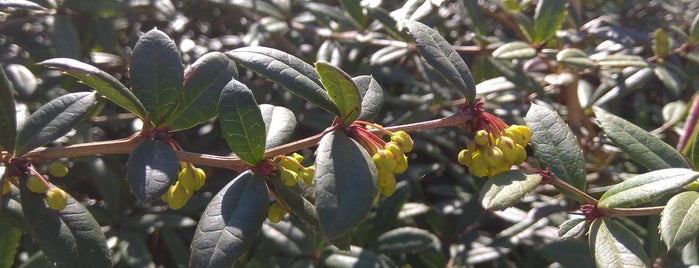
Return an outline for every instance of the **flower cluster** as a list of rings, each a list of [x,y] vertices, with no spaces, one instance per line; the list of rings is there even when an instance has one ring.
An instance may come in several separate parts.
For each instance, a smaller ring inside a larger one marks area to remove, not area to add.
[[[160,198],[167,203],[173,209],[179,209],[183,207],[191,197],[195,191],[199,190],[204,185],[206,178],[205,172],[200,168],[195,167],[193,164],[181,162],[181,169],[178,174],[178,178],[175,184],[170,186],[167,192],[165,192]]]
[[[32,174],[28,176],[27,183],[27,188],[32,192],[45,195],[45,199],[48,207],[54,210],[59,211],[65,208],[67,203],[67,194],[62,189],[55,187],[51,187],[47,181],[43,177],[39,175]],[[6,185],[7,188],[9,192],[9,185]]]
[[[467,149],[462,150],[458,156],[458,162],[470,168],[472,175],[479,177],[491,177],[499,173],[509,170],[512,165],[522,163],[526,158],[526,152],[524,148],[531,139],[531,132],[527,126],[513,125],[504,129],[496,131],[478,130],[475,136],[468,144]]]
[[[312,165],[308,167],[303,166],[301,163],[303,160],[303,156],[295,152],[292,156],[283,156],[283,155],[275,157],[275,161],[279,164],[279,171],[280,177],[283,183],[288,186],[291,187],[297,184],[300,178],[303,180],[304,184],[310,187],[314,185],[315,166]]]
[[[275,202],[270,205],[270,206],[268,210],[268,218],[271,222],[276,223],[280,222],[283,218],[288,212],[279,204],[280,203]]]

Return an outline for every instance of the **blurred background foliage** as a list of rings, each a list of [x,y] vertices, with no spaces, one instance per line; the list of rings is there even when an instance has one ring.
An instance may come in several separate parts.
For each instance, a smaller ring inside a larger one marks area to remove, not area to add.
[[[42,104],[61,95],[89,89],[72,78],[35,64],[54,57],[74,58],[99,67],[129,85],[129,55],[140,34],[156,27],[171,36],[181,51],[186,66],[210,51],[225,51],[244,46],[265,46],[277,48],[310,62],[322,60],[335,64],[353,76],[371,74],[384,87],[385,104],[375,122],[388,126],[428,120],[452,114],[463,101],[458,93],[421,59],[398,23],[400,19],[418,20],[437,29],[451,43],[471,67],[479,97],[486,100],[486,108],[510,124],[521,123],[532,99],[548,103],[558,109],[578,137],[586,157],[589,192],[599,193],[628,175],[647,171],[614,148],[591,122],[590,107],[599,106],[663,137],[669,144],[677,144],[688,106],[699,82],[699,53],[695,48],[699,34],[689,31],[699,11],[699,2],[692,0],[646,1],[567,0],[565,19],[553,38],[542,43],[531,39],[521,27],[534,16],[537,0],[476,1],[416,0],[338,1],[274,0],[32,0],[46,10],[5,8],[0,19],[0,62],[16,88],[19,122]],[[412,267],[594,267],[585,239],[560,241],[557,228],[578,206],[544,185],[538,188],[515,207],[502,211],[489,212],[482,209],[477,196],[483,181],[473,177],[455,161],[458,152],[466,146],[467,133],[455,127],[413,132],[416,148],[410,155],[410,170],[397,177],[400,182],[396,194],[381,201],[371,215],[352,233],[352,252],[341,252],[325,245],[322,239],[292,216],[277,224],[265,223],[260,234],[238,267],[365,267],[369,265]],[[66,159],[72,171],[66,178],[52,181],[86,204],[105,231],[116,267],[176,267],[187,266],[189,247],[198,218],[213,194],[235,175],[230,171],[207,168],[208,182],[182,210],[172,211],[161,205],[139,204],[123,182],[125,155]],[[294,111],[299,123],[295,136],[300,139],[317,133],[330,125],[333,117],[244,68],[239,79],[254,91],[258,102],[284,106]],[[127,137],[139,128],[134,118],[110,102],[104,110],[54,145]],[[699,264],[696,247],[666,254],[657,237],[652,217],[627,220],[624,224],[643,238],[651,259],[662,257],[667,267]],[[214,120],[173,136],[186,151],[223,155],[230,154]],[[24,237],[15,258],[16,267],[42,267],[48,265],[29,237]],[[532,160],[520,166],[529,173],[540,170]],[[559,51],[573,48],[580,50],[568,58]],[[311,150],[302,152],[310,159]]]

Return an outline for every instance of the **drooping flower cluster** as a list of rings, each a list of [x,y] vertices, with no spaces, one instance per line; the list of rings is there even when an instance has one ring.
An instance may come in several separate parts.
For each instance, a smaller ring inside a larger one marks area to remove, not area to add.
[[[175,184],[170,186],[167,192],[162,195],[161,199],[168,204],[171,208],[176,210],[182,208],[192,196],[194,192],[200,189],[205,184],[206,176],[205,172],[200,168],[195,167],[192,163],[181,162],[181,169],[178,174],[178,178]]]
[[[304,184],[310,187],[314,185],[315,166],[312,165],[308,167],[303,166],[301,163],[303,160],[303,156],[297,153],[295,153],[290,156],[284,156],[282,155],[275,157],[275,161],[279,164],[279,171],[280,177],[283,183],[288,186],[291,187],[297,184],[300,178],[303,180]]]

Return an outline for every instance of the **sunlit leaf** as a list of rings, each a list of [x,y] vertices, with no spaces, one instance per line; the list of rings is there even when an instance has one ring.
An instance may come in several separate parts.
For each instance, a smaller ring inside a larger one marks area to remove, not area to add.
[[[583,234],[586,232],[587,223],[584,218],[575,218],[566,221],[559,226],[558,236],[562,239],[571,239]]]
[[[415,252],[427,249],[434,246],[433,242],[437,240],[436,236],[425,230],[413,227],[401,227],[389,231],[380,235],[377,239],[378,244],[377,249],[379,252],[386,253],[396,253]]]
[[[4,221],[0,220],[0,230],[4,230],[0,234],[0,266],[5,267],[12,267],[19,244],[22,231],[14,227],[8,223]]]
[[[377,267],[381,268],[388,267],[394,267],[396,265],[390,266],[375,253],[369,250],[361,248],[353,245],[350,250],[344,251],[334,250],[328,254],[321,260],[324,267]]]
[[[665,86],[669,90],[676,95],[679,95],[682,89],[682,77],[675,73],[665,66],[654,66],[653,70],[655,74],[658,78]]]
[[[126,165],[126,177],[132,190],[138,199],[143,202],[150,202],[160,198],[169,188],[172,183],[176,180],[178,172],[180,168],[178,159],[172,148],[167,144],[161,141],[155,140],[148,140],[141,143],[133,149],[129,155]]]
[[[339,117],[343,120],[344,125],[348,125],[354,121],[359,116],[361,109],[361,98],[356,85],[350,76],[340,69],[326,62],[315,62],[315,68],[319,75],[321,82],[328,93],[328,94],[337,107],[340,113]]]
[[[0,4],[0,9],[16,8],[21,9],[41,10],[45,10],[47,9],[38,4],[34,2],[26,0],[3,0]]]
[[[503,45],[496,49],[492,54],[494,58],[501,59],[528,59],[532,58],[536,56],[537,52],[531,45],[525,42],[519,41],[514,41]]]
[[[600,67],[605,67],[614,68],[635,67],[647,67],[648,63],[640,56],[632,55],[612,54],[603,57],[599,59],[594,59]]]
[[[657,57],[662,58],[667,56],[670,52],[670,40],[666,32],[661,28],[659,28],[654,31],[653,35],[652,44],[652,48],[653,54]]]
[[[502,210],[512,206],[518,202],[528,193],[541,183],[541,175],[538,174],[528,175],[519,170],[510,170],[496,175],[488,180],[481,189],[479,199],[483,207],[487,210],[495,211],[496,210]]]
[[[635,176],[620,183],[615,185],[604,193],[599,200],[598,207],[605,208],[622,207],[631,206],[656,200],[669,192],[679,191],[682,187],[699,178],[699,173],[689,169],[679,168],[670,168],[653,171]]]
[[[14,89],[12,84],[6,75],[1,65],[0,68],[0,132],[4,134],[0,136],[0,146],[3,150],[7,150],[11,155],[15,147],[15,143],[17,128],[16,111],[13,93]]]
[[[556,57],[558,62],[566,66],[571,68],[578,69],[592,68],[596,66],[595,62],[591,60],[585,52],[577,48],[566,48],[557,53]]]
[[[597,267],[650,267],[650,261],[638,237],[625,227],[613,219],[599,218],[593,221],[589,230],[589,243],[591,252],[595,260]]]
[[[689,35],[688,39],[690,43],[695,44],[699,43],[699,14],[697,14],[694,19],[692,23],[689,31]]]
[[[662,239],[668,248],[681,248],[688,243],[696,238],[699,233],[699,192],[688,191],[676,195],[668,201],[662,213],[659,229]]]
[[[255,165],[263,159],[265,148],[266,134],[266,130],[260,109],[250,90],[243,84],[235,80],[231,80],[224,88],[221,94],[219,102],[219,120],[224,138],[231,149],[240,159],[251,165]]]
[[[275,147],[283,144],[287,142],[292,138],[297,122],[294,113],[289,109],[279,106],[275,106],[267,104],[261,104],[259,105],[262,117],[266,127],[266,147],[269,148]]]
[[[532,43],[537,44],[542,44],[555,36],[556,32],[561,28],[566,12],[566,5],[567,1],[563,0],[539,0],[537,4],[534,17],[533,26]]]
[[[360,76],[353,78],[354,82],[357,86],[360,94],[362,96],[361,111],[360,116],[356,119],[363,120],[371,120],[379,114],[383,105],[384,97],[383,93],[383,89],[379,83],[371,76],[366,75],[364,76]]]

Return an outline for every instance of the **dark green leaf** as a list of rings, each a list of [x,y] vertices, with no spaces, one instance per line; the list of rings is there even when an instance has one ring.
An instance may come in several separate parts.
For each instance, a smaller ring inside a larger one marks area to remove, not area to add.
[[[437,237],[429,232],[422,229],[411,227],[403,227],[394,229],[380,235],[377,239],[378,244],[377,249],[379,252],[386,253],[396,253],[415,252],[427,249],[434,246],[434,241],[437,241]]]
[[[39,80],[35,77],[31,70],[24,65],[18,64],[8,64],[5,68],[6,75],[10,82],[14,87],[16,94],[21,98],[27,99],[32,97],[38,87]]]
[[[247,68],[252,70],[285,87],[298,96],[336,115],[340,114],[337,108],[323,88],[320,79],[313,66],[292,55],[282,51],[270,48],[260,47],[245,47],[226,52],[226,55]]]
[[[269,148],[275,147],[283,144],[287,142],[292,138],[297,122],[294,113],[289,109],[279,106],[275,106],[266,104],[259,105],[262,117],[266,127],[266,147]]]
[[[173,267],[187,267],[189,260],[190,256],[189,240],[185,244],[184,238],[180,234],[178,229],[163,228],[165,229],[159,229],[161,241],[165,248],[168,254],[172,258],[172,262],[174,263]]]
[[[502,210],[512,206],[520,201],[526,194],[534,189],[541,181],[541,175],[536,174],[528,175],[520,170],[510,170],[496,175],[487,181],[480,192],[479,200],[484,208],[491,211]]]
[[[470,23],[473,27],[475,33],[480,36],[488,36],[488,26],[489,28],[488,22],[484,13],[477,1],[463,1],[465,8],[466,6],[466,11],[470,18],[471,18]]]
[[[688,40],[692,45],[699,43],[699,14],[697,14],[694,19],[690,27]]]
[[[118,246],[121,252],[123,262],[130,267],[155,267],[148,245],[145,239],[144,235],[130,230],[131,229],[122,229],[119,233],[119,238],[120,242]]]
[[[498,72],[504,76],[513,83],[519,88],[530,90],[538,93],[542,93],[544,92],[543,88],[533,77],[526,73],[523,69],[508,61],[498,60],[494,58],[490,57],[486,57],[486,62],[493,66]]]
[[[27,225],[26,220],[23,213],[20,201],[20,195],[19,191],[16,187],[12,187],[10,192],[2,196],[0,207],[0,221],[4,220],[12,225],[17,228],[20,228],[23,232],[27,232]]]
[[[594,268],[595,264],[592,258],[590,258],[590,250],[588,245],[581,241],[557,241],[543,245],[540,249],[540,251],[544,257],[552,261],[558,262],[563,267],[590,268]]]
[[[559,52],[556,56],[558,62],[570,68],[577,69],[581,69],[592,68],[596,66],[595,62],[591,60],[585,52],[577,48],[566,48]]]
[[[410,191],[410,184],[403,182],[404,183],[399,182],[396,186],[395,192],[390,196],[381,200],[376,209],[376,216],[372,218],[369,223],[371,227],[368,231],[368,237],[377,237],[382,233],[390,229],[395,227],[398,220],[398,215],[408,198]]]
[[[359,115],[361,111],[361,98],[357,87],[350,76],[340,69],[326,62],[315,62],[315,67],[321,82],[326,90],[331,99],[336,106],[340,113],[339,116],[343,121],[345,126],[351,124]]]
[[[561,239],[572,239],[581,235],[586,232],[587,223],[584,218],[576,218],[565,221],[559,228],[558,234]]]
[[[653,35],[652,44],[652,50],[655,56],[659,58],[666,57],[670,52],[670,40],[666,32],[661,28],[659,28],[654,31]]]
[[[0,230],[4,230],[0,234],[0,266],[5,267],[12,267],[17,249],[19,245],[20,239],[22,232],[21,230],[14,227],[5,221],[0,220]]]
[[[55,47],[57,56],[60,57],[78,59],[81,57],[81,42],[77,30],[70,17],[65,14],[54,14],[53,37],[52,41]]]
[[[561,28],[565,15],[567,1],[563,0],[539,0],[537,4],[534,17],[533,28],[532,43],[537,44],[542,44],[555,36],[556,32]]]
[[[172,183],[176,180],[179,169],[179,161],[176,154],[170,146],[162,141],[154,140],[148,140],[139,144],[129,155],[126,166],[126,176],[132,190],[138,199],[143,202],[150,202],[159,198],[167,191]]]
[[[600,109],[595,109],[595,114],[600,126],[611,141],[638,163],[652,170],[674,167],[683,168],[689,168],[690,166],[678,151],[668,144],[641,128],[621,118]]]
[[[668,168],[654,171],[635,176],[620,183],[615,185],[602,195],[599,200],[598,207],[603,208],[609,208],[631,206],[642,203],[650,202],[659,198],[668,193],[680,190],[682,187],[699,178],[699,173],[689,169],[679,168]]]
[[[537,53],[536,49],[532,48],[528,43],[520,41],[514,41],[503,45],[496,49],[492,54],[494,58],[501,59],[529,59],[535,57]]]
[[[395,18],[391,16],[388,11],[380,7],[375,7],[368,6],[366,9],[368,16],[377,21],[381,24],[383,30],[386,30],[386,32],[395,38],[401,40],[408,40],[407,35],[403,32],[399,31],[397,27],[397,22]]]
[[[534,155],[542,168],[546,168],[550,167],[551,171],[559,178],[579,189],[584,191],[586,186],[586,176],[584,159],[580,148],[577,139],[560,116],[555,111],[548,107],[533,103],[525,118],[527,126],[531,129],[532,137],[530,144],[534,152]]]
[[[0,4],[0,9],[17,8],[25,9],[40,10],[45,10],[47,9],[31,1],[25,0],[3,0]]]
[[[604,67],[614,68],[635,67],[647,67],[648,63],[640,56],[633,55],[611,54],[613,55],[608,55],[601,58],[595,60],[599,66]]]
[[[651,267],[649,259],[638,237],[625,227],[612,219],[598,218],[593,221],[589,230],[589,247],[596,263],[597,267]]]
[[[172,121],[168,124],[173,131],[190,128],[207,120],[215,116],[218,112],[218,103],[221,92],[228,82],[232,79],[237,78],[238,74],[236,66],[225,54],[218,52],[212,52],[206,54],[200,58],[186,69],[183,88],[178,105],[173,113]]]
[[[475,85],[470,70],[460,55],[437,31],[426,25],[419,22],[406,20],[403,21],[415,43],[418,50],[425,60],[434,68],[465,97],[468,102],[473,101],[475,97]]]
[[[696,238],[699,233],[699,192],[689,191],[675,195],[668,201],[662,213],[661,218],[660,226],[659,230],[663,240],[668,248],[682,248],[688,243]]]
[[[42,146],[63,136],[84,119],[90,113],[97,102],[95,93],[89,92],[79,92],[75,93],[69,93],[51,101],[40,108],[29,117],[19,131],[16,141],[15,151],[17,155],[22,155],[38,147]]]
[[[157,214],[133,215],[124,219],[121,223],[124,227],[133,228],[146,228],[150,227],[163,228],[182,228],[193,227],[196,225],[196,221],[186,216],[178,214],[162,213]]]
[[[361,96],[362,101],[361,106],[361,112],[358,118],[360,120],[370,120],[377,116],[381,110],[383,103],[384,98],[383,93],[383,89],[379,83],[371,76],[366,75],[352,78],[357,86]]]
[[[0,132],[4,134],[0,136],[0,146],[2,150],[7,150],[11,155],[15,147],[15,142],[17,129],[16,112],[14,97],[14,89],[12,84],[6,75],[1,65],[0,68]]]
[[[267,188],[262,178],[258,175],[248,171],[241,174],[222,189],[211,201],[202,215],[194,235],[191,247],[190,267],[228,267],[237,259],[243,255],[251,243],[256,237],[267,215],[269,200]]]
[[[33,239],[39,246],[46,257],[58,267],[111,267],[111,254],[107,246],[106,239],[97,222],[84,206],[69,195],[67,195],[67,206],[58,212],[47,207],[44,194],[30,192],[26,185],[27,177],[20,178],[22,207],[29,225],[29,230]]]
[[[147,112],[150,122],[157,126],[166,121],[182,96],[183,68],[180,58],[180,54],[174,41],[164,33],[154,28],[140,37],[135,46],[131,57],[130,72],[133,93],[143,104]]]
[[[146,115],[145,109],[141,103],[131,91],[115,78],[107,73],[91,65],[75,60],[67,58],[56,58],[44,61],[38,64],[52,68],[59,69],[67,74],[75,77],[85,84],[91,87],[106,98],[111,100],[118,105],[142,118]]]
[[[363,11],[363,7],[360,5],[360,1],[352,0],[343,0],[339,2],[343,8],[357,24],[358,27],[363,29],[366,25],[367,18]]]
[[[374,252],[354,246],[353,245],[349,251],[340,251],[336,250],[327,256],[322,260],[322,264],[326,267],[351,268],[354,267],[378,267],[376,268],[390,267]]]
[[[514,18],[517,23],[518,26],[521,30],[523,34],[526,39],[533,43],[535,32],[532,19],[526,15],[518,11],[519,9],[518,10],[511,13],[513,18]],[[511,1],[509,2],[513,2],[517,3],[515,1]]]
[[[266,136],[265,125],[260,109],[250,90],[243,84],[235,80],[231,80],[224,88],[221,94],[219,102],[219,120],[224,138],[231,149],[240,159],[251,165],[255,165],[264,158]]]
[[[371,209],[377,189],[376,181],[377,175],[376,168],[367,152],[360,148],[358,144],[348,137],[344,132],[334,131],[324,135],[320,142],[315,163],[316,169],[315,176],[316,208],[320,223],[321,230],[324,236],[329,239],[336,238],[347,232],[361,221]]]

